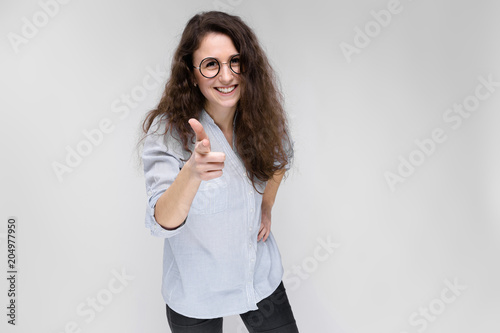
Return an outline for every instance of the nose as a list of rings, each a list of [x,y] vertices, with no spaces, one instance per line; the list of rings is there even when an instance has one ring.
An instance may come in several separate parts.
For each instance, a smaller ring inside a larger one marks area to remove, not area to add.
[[[227,82],[231,81],[233,74],[230,68],[229,63],[222,63],[220,68],[219,79],[222,82]]]

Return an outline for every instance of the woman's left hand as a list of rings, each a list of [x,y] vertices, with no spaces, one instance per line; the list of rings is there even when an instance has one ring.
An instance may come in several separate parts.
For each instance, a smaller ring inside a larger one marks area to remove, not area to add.
[[[263,239],[264,243],[267,239],[270,233],[271,227],[271,208],[267,208],[263,206],[262,205],[261,221],[257,241],[261,241],[259,240]]]

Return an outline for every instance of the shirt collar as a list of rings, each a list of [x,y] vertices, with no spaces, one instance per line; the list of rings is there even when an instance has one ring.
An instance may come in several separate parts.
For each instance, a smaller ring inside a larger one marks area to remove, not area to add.
[[[200,120],[212,125],[216,125],[213,119],[208,113],[205,109],[202,109],[200,117]],[[238,116],[238,110],[236,110],[236,111],[233,118],[233,130],[235,125],[236,121],[236,117]]]
[[[215,124],[215,123],[211,116],[207,113],[205,109],[204,110],[203,108],[200,116],[200,120],[209,124]]]

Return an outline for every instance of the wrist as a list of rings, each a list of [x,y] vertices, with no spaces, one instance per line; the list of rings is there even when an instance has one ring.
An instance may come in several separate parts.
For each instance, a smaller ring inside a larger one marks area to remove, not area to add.
[[[261,208],[263,212],[269,212],[271,211],[274,204],[274,201],[262,201]]]
[[[200,184],[202,180],[199,178],[194,168],[194,164],[191,158],[186,161],[180,172],[182,172],[184,177],[186,178],[189,183],[195,183]]]

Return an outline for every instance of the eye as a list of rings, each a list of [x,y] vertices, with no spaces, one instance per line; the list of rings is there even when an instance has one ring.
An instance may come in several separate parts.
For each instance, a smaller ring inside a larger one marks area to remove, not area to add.
[[[238,65],[240,64],[240,60],[239,56],[232,58],[231,61],[231,65]]]
[[[207,69],[216,69],[218,66],[218,64],[216,60],[214,59],[208,59],[203,63],[203,67]]]

